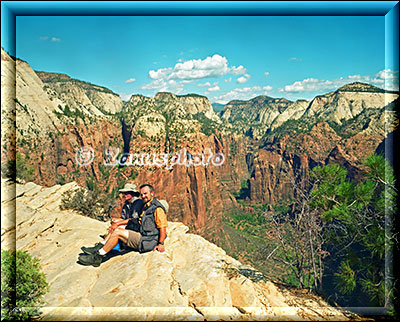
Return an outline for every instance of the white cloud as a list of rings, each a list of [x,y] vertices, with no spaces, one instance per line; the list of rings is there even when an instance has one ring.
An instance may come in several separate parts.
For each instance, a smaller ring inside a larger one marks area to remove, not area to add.
[[[165,81],[161,79],[157,80],[155,80],[149,83],[150,84],[146,84],[142,86],[141,85],[141,89],[146,89],[151,90],[155,89],[156,90],[161,90],[163,88],[167,86],[167,85]]]
[[[141,86],[141,89],[149,90],[153,90],[156,92],[171,92],[177,94],[181,93],[183,90],[184,83],[183,85],[182,82],[177,82],[173,80],[166,81],[162,79],[157,79],[148,84]]]
[[[391,69],[387,69],[381,71],[374,75],[374,77],[372,80],[373,83],[379,85],[388,90],[392,90],[397,91],[399,90],[399,71],[392,71]]]
[[[314,91],[317,87],[321,86],[321,84],[319,80],[311,78],[307,78],[302,81],[297,81],[290,85],[286,85],[284,88],[284,91],[289,92],[297,92],[310,91]]]
[[[132,83],[136,81],[136,79],[135,78],[131,78],[125,81],[125,83],[128,83],[126,84],[131,83]]]
[[[170,72],[171,74],[172,68],[164,68],[162,69],[158,69],[157,71],[151,70],[149,72],[149,77],[153,79],[165,79]]]
[[[225,104],[233,100],[248,100],[260,95],[267,95],[268,91],[272,90],[272,86],[263,86],[265,87],[258,86],[254,86],[252,87],[238,88],[234,89],[227,93],[217,97],[213,97],[213,101],[217,102],[218,103]]]
[[[156,70],[149,70],[149,77],[153,79],[162,79],[166,80],[175,79],[199,79],[211,77],[221,77],[227,74],[231,73],[235,75],[245,74],[248,71],[243,66],[235,67],[236,66],[229,67],[228,64],[227,58],[216,54],[212,56],[204,59],[205,60],[197,59],[179,62],[173,67],[163,68]]]
[[[219,91],[220,89],[221,88],[217,85],[211,88],[208,88],[208,92],[210,92]]]
[[[284,86],[284,88],[279,90],[281,92],[293,93],[306,92],[320,92],[330,90],[335,90],[349,83],[356,82],[360,82],[369,84],[377,86],[383,88],[387,90],[399,90],[399,75],[398,71],[393,71],[389,69],[387,70],[383,70],[372,76],[368,75],[349,75],[346,77],[340,77],[339,79],[329,80],[321,80],[312,78],[308,78],[301,81],[297,81],[292,84]]]
[[[245,76],[240,77],[237,79],[237,83],[240,83],[241,84],[246,82],[250,79],[250,75],[246,73],[246,74],[243,75]]]
[[[237,75],[239,75],[247,73],[246,67],[245,69],[241,64],[239,67],[232,67],[232,69],[231,73],[236,76]]]
[[[298,62],[302,61],[302,58],[294,57],[292,57],[288,60],[291,61],[298,61]]]
[[[207,87],[211,86],[211,83],[209,82],[205,82],[207,83],[201,83],[197,85],[200,87]]]
[[[265,72],[264,74],[267,78],[268,77],[270,73],[269,72]]]
[[[53,42],[59,42],[62,40],[60,38],[52,37],[51,40]]]
[[[47,36],[42,36],[41,35],[40,40],[47,40],[50,38]]]
[[[232,77],[231,77],[227,79],[225,79],[225,83],[226,81],[227,83],[232,81]]]
[[[237,80],[237,83],[241,83],[240,84],[244,83],[248,81],[248,78],[241,76],[243,77],[239,77]]]

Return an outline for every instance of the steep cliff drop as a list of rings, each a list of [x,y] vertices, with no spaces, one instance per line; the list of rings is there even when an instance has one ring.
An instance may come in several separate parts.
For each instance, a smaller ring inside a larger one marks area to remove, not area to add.
[[[126,162],[126,161],[129,156],[132,131],[133,126],[129,126],[131,125],[125,123],[125,121],[123,117],[121,117],[122,132],[122,136],[124,144],[123,153],[119,164],[119,168],[123,168]]]
[[[26,251],[39,259],[51,289],[44,297],[46,307],[42,308],[42,320],[178,320],[268,320],[272,319],[309,320],[340,320],[359,319],[355,315],[332,307],[315,295],[296,292],[273,282],[255,270],[226,255],[225,251],[197,235],[187,233],[188,227],[179,222],[169,222],[165,253],[153,252],[142,254],[132,251],[123,255],[109,256],[98,268],[83,266],[77,263],[81,245],[90,245],[100,240],[98,235],[104,232],[108,224],[59,208],[62,192],[79,188],[74,182],[45,188],[31,182],[17,185],[2,179],[2,248],[12,248],[14,244],[17,249]],[[11,211],[16,208],[16,217]]]

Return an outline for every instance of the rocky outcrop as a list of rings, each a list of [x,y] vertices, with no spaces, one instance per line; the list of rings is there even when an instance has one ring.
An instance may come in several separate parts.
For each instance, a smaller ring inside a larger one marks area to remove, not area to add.
[[[195,115],[199,113],[203,114],[207,118],[216,122],[220,122],[219,118],[215,113],[207,97],[195,94],[177,95],[167,92],[159,92],[153,97],[146,97],[142,95],[132,95],[129,101],[130,104],[135,107],[140,107],[144,105],[148,108],[157,110],[159,113],[168,112],[173,110],[175,115],[180,118],[187,118],[191,115]]]
[[[299,121],[295,124],[303,123],[311,126],[322,120],[347,127],[345,123],[360,116],[365,113],[371,113],[379,114],[384,108],[398,99],[398,93],[385,91],[374,86],[361,83],[353,83],[344,86],[333,92],[322,95],[316,97],[310,102],[303,100],[292,102],[282,98],[280,99],[263,96],[259,96],[253,99],[246,101],[232,101],[225,105],[221,118],[225,121],[233,124],[249,135],[256,138],[260,138],[267,134],[276,130],[281,126],[287,126],[286,122],[291,121]],[[370,132],[376,128],[372,121]],[[386,116],[393,118],[389,111]]]
[[[188,94],[188,95],[177,96],[179,102],[187,109],[188,113],[194,115],[198,113],[202,113],[208,118],[216,122],[220,122],[219,118],[216,114],[210,102],[207,97],[202,96],[198,95]]]
[[[291,102],[285,99],[276,99],[271,97],[265,96],[259,96],[247,101],[232,101],[225,105],[223,114],[222,119],[231,123],[240,120],[259,122],[268,126],[269,127],[272,122],[282,111],[286,109]]]
[[[15,80],[15,60],[12,58],[1,48],[1,147],[2,145],[1,154],[2,161],[11,159],[14,154],[15,156],[16,125],[15,100],[16,95]],[[12,147],[7,149],[3,148],[11,145]]]
[[[287,121],[294,118],[296,120],[301,117],[309,104],[309,102],[304,100],[300,100],[293,102],[283,98],[274,98],[266,96],[259,96],[247,101],[232,101],[225,105],[221,117],[225,122],[234,124],[237,127],[241,128],[243,132],[251,131],[251,137],[260,138],[268,131],[270,131],[280,126]]]
[[[16,126],[18,136],[25,137],[41,132],[54,132],[59,122],[53,111],[56,111],[56,105],[51,101],[43,90],[43,84],[31,67],[25,62],[19,59],[13,60],[2,48],[1,53],[2,75],[2,101],[1,103],[2,113],[8,121],[9,126]],[[16,124],[12,123],[15,117]],[[3,116],[2,118],[2,126],[3,124]]]
[[[121,111],[123,103],[121,98],[110,90],[106,88],[71,78],[68,75],[56,73],[40,72],[36,72],[37,74],[44,84],[43,87],[49,97],[56,105],[60,110],[65,108],[68,104],[68,108],[72,111],[76,110],[89,115],[95,115],[114,114]]]
[[[45,306],[42,310],[42,320],[105,320],[110,319],[139,320],[254,320],[277,319],[312,320],[348,320],[348,313],[332,307],[315,295],[296,291],[274,283],[262,274],[230,257],[221,249],[199,236],[187,233],[188,228],[181,223],[169,222],[165,253],[152,252],[141,254],[134,251],[109,254],[99,268],[83,266],[77,262],[81,246],[93,244],[99,240],[98,235],[106,230],[107,224],[66,210],[60,211],[59,206],[62,192],[78,187],[74,183],[46,188],[30,183],[17,185],[13,196],[13,185],[2,180],[2,249],[13,247],[12,239],[16,237],[15,247],[26,251],[38,258],[51,290],[44,296]],[[15,222],[11,210],[13,206],[16,211]]]
[[[270,129],[273,130],[277,128],[289,120],[299,120],[306,110],[309,104],[309,102],[305,100],[298,100],[288,105],[288,107],[281,113],[275,118],[271,124]]]
[[[338,89],[337,91],[314,98],[305,112],[304,117],[314,116],[325,121],[331,121],[340,124],[357,116],[367,109],[381,109],[383,108],[398,98],[398,94],[386,92],[374,86],[360,83],[353,83]]]

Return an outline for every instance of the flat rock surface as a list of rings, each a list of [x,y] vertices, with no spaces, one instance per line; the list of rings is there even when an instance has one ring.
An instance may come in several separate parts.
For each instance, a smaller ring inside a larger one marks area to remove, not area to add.
[[[100,267],[84,266],[78,263],[81,245],[90,246],[101,240],[99,236],[105,232],[109,223],[97,221],[68,210],[60,210],[61,195],[65,191],[78,188],[75,183],[46,188],[30,183],[14,186],[2,179],[2,249],[15,247],[28,252],[39,259],[51,289],[44,297],[43,320],[232,320],[348,320],[347,314],[330,306],[318,297],[311,295],[301,296],[273,283],[252,268],[226,255],[225,251],[197,235],[187,233],[189,227],[177,222],[168,222],[167,237],[165,244],[166,253],[152,252],[141,254],[135,251],[113,252],[107,255]],[[15,215],[11,210],[14,206]]]

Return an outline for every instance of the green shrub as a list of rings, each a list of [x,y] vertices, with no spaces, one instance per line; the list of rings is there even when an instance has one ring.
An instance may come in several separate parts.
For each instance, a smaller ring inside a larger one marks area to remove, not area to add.
[[[41,298],[49,289],[44,272],[40,272],[41,268],[38,258],[32,258],[26,251],[5,250],[1,250],[1,320],[29,320],[39,315],[39,308],[43,303]]]
[[[115,206],[115,200],[105,193],[100,192],[96,185],[93,182],[93,186],[91,186],[91,190],[80,189],[76,191],[66,191],[62,196],[61,204],[60,209],[71,209],[75,210],[85,216],[96,219],[102,221],[107,221],[112,210]]]
[[[14,181],[16,180],[16,160],[8,160],[4,162],[3,162],[1,166],[1,172],[4,177],[10,179]]]
[[[36,168],[32,166],[32,167],[27,165],[27,157],[23,158],[23,157],[20,153],[16,153],[16,163],[15,167],[16,173],[16,178],[28,181],[32,180],[34,175],[35,169]]]

